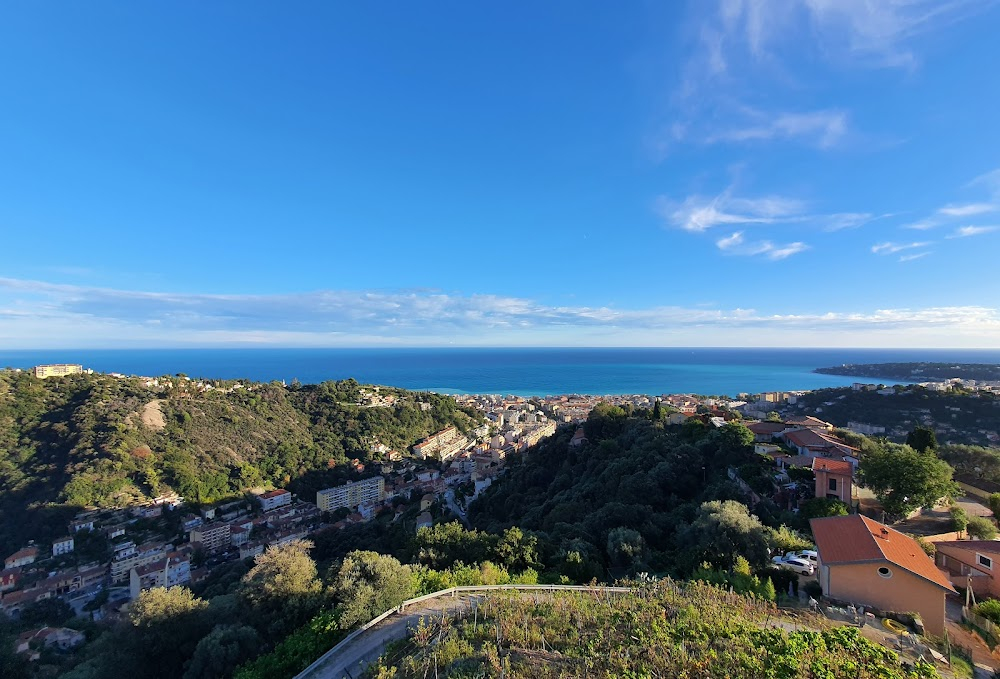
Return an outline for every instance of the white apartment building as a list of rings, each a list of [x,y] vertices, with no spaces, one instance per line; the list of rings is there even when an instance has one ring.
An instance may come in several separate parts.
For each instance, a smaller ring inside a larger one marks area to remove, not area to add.
[[[368,479],[322,490],[317,493],[317,505],[321,511],[332,511],[341,507],[354,507],[367,502],[382,502],[385,497],[385,486],[384,477],[377,476]]]

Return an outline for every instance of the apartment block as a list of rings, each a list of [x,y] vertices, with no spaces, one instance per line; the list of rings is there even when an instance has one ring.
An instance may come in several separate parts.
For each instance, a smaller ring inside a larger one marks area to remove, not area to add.
[[[57,377],[82,373],[84,368],[79,364],[51,364],[47,365],[39,365],[34,367],[34,377],[44,379],[50,377]]]
[[[192,529],[190,533],[190,542],[195,545],[199,545],[205,550],[209,552],[216,552],[228,548],[231,543],[231,526],[227,523],[203,525]]]
[[[385,497],[385,486],[384,477],[377,476],[368,479],[322,490],[317,493],[317,505],[321,511],[332,511],[341,507],[354,507],[367,502],[382,502]]]

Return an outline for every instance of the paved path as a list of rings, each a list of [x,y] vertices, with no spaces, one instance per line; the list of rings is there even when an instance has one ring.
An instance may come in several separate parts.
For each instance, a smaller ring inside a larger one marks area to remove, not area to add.
[[[484,594],[467,594],[453,597],[445,596],[408,606],[403,614],[398,614],[390,617],[358,636],[345,648],[324,658],[322,663],[299,675],[299,679],[355,679],[361,675],[365,667],[376,660],[383,652],[387,643],[406,637],[409,627],[416,627],[421,618],[432,618],[446,612],[452,614],[471,608],[473,602],[482,598]]]

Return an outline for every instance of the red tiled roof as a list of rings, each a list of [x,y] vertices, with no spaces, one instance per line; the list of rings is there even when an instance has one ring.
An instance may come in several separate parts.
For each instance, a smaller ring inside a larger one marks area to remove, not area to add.
[[[772,434],[780,432],[785,429],[785,424],[781,422],[772,422],[762,421],[760,422],[755,422],[748,425],[746,427],[756,434]]]
[[[277,489],[263,493],[260,497],[264,499],[269,499],[281,496],[290,492],[283,489]]]
[[[821,561],[824,565],[887,561],[949,591],[955,591],[948,578],[933,562],[912,538],[861,515],[814,518],[810,522]]]
[[[812,470],[824,470],[830,472],[847,476],[852,476],[853,472],[853,465],[846,461],[827,458],[813,458]]]
[[[932,543],[937,547],[952,547],[975,552],[988,553],[1000,553],[1000,540],[957,540],[955,541],[944,541]]]

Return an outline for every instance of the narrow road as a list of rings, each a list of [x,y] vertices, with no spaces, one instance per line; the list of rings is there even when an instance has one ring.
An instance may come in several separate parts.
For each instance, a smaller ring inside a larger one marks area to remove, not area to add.
[[[466,594],[453,597],[447,596],[433,599],[407,607],[404,613],[392,616],[358,636],[346,648],[325,658],[321,664],[298,675],[297,679],[357,679],[363,672],[366,666],[376,660],[383,652],[388,643],[406,637],[409,627],[416,627],[421,617],[430,618],[446,613],[453,614],[471,608],[473,602],[482,598],[484,594]]]

